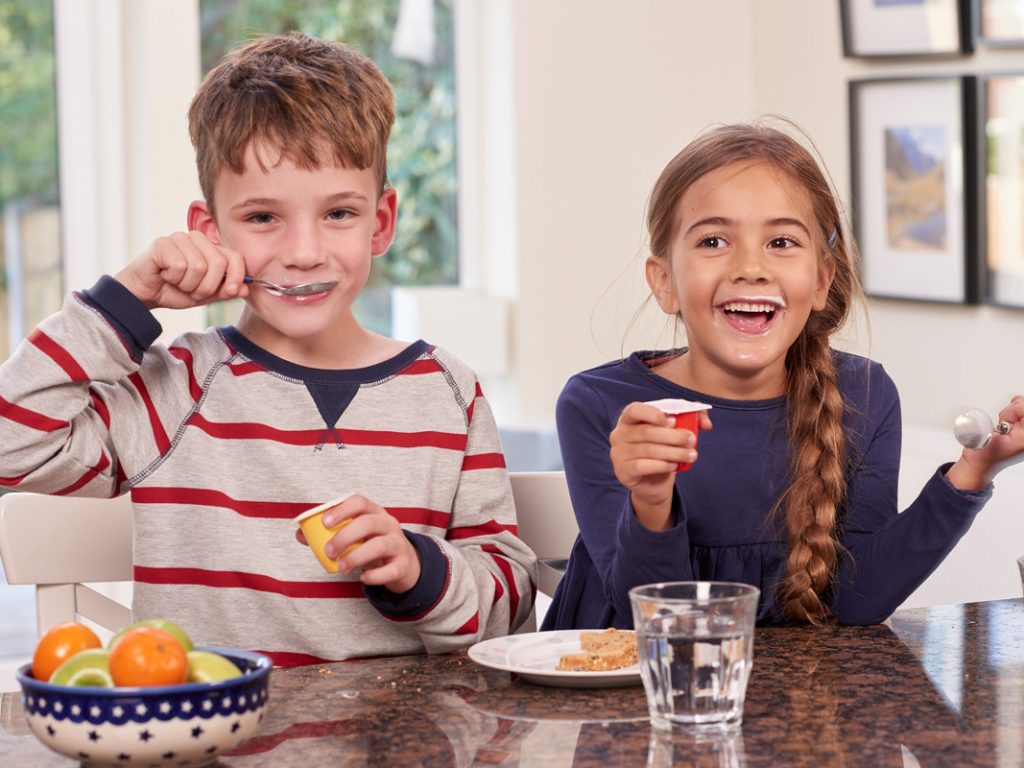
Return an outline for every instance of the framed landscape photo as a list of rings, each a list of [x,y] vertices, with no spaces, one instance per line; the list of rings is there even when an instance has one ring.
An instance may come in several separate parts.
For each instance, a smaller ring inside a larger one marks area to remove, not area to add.
[[[984,159],[979,165],[981,172],[980,187],[981,217],[980,232],[984,257],[983,300],[1001,306],[1024,308],[1024,73],[986,77],[982,90],[981,130],[984,138]]]
[[[843,52],[846,57],[945,57],[956,56],[971,52],[973,46],[970,0],[840,0]]]
[[[979,36],[988,46],[1024,46],[1024,0],[979,0],[978,13],[978,28]]]
[[[952,303],[973,303],[979,301],[979,269],[977,261],[976,172],[976,81],[974,77],[944,77],[850,81],[852,211],[856,236],[860,247],[864,288],[870,296]]]

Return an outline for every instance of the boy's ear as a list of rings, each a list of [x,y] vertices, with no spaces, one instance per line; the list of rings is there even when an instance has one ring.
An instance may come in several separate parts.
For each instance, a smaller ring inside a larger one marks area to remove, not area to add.
[[[647,260],[645,266],[646,278],[653,295],[662,311],[670,315],[677,315],[680,309],[672,281],[672,276],[662,259],[651,255]]]
[[[397,194],[394,188],[389,187],[380,193],[375,213],[375,225],[371,243],[371,255],[375,257],[384,254],[390,246],[394,238],[397,221]]]
[[[189,206],[187,216],[188,231],[199,231],[214,244],[220,244],[219,229],[206,201],[194,200]]]

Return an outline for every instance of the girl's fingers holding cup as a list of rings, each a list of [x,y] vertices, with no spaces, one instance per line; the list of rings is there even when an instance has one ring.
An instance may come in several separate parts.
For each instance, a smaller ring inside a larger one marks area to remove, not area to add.
[[[618,424],[624,426],[647,424],[664,427],[672,424],[669,417],[657,408],[646,403],[640,402],[634,402],[627,405],[620,415]]]

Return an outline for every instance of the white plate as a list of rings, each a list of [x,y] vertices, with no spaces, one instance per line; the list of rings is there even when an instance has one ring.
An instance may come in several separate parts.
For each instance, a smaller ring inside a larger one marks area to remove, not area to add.
[[[492,668],[512,672],[531,682],[545,685],[586,688],[631,686],[641,684],[639,664],[610,671],[561,671],[556,669],[559,658],[564,654],[580,652],[579,630],[564,630],[528,633],[495,638],[477,643],[469,649],[468,654],[471,659],[480,664]]]

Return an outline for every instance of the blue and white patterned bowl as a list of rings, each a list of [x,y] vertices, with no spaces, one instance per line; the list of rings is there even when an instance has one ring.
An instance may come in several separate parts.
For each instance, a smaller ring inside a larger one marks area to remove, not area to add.
[[[243,672],[242,676],[214,683],[189,683],[171,686],[105,688],[52,685],[32,678],[30,664],[23,665],[16,674],[23,693],[25,716],[33,733],[46,747],[89,766],[166,766],[185,767],[210,765],[222,754],[256,733],[267,708],[271,659],[261,654],[237,649],[203,647],[231,659]]]

